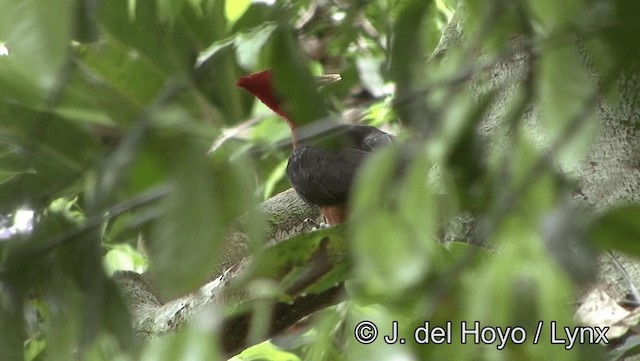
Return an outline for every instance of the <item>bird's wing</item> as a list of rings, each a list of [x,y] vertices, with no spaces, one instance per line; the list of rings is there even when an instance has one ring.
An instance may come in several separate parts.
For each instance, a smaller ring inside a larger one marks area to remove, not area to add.
[[[306,202],[316,205],[332,205],[346,202],[356,173],[359,167],[369,154],[368,152],[352,148],[346,148],[335,151],[326,151],[313,146],[303,146],[296,149],[290,158],[287,170],[287,174],[293,187]]]
[[[380,130],[373,128],[377,131],[372,131],[363,138],[361,146],[363,150],[368,151],[373,151],[379,147],[388,145],[392,143],[394,139],[392,135]]]
[[[363,151],[371,152],[380,147],[391,144],[394,138],[392,135],[372,126],[364,125],[354,125],[343,128],[346,133],[351,140],[353,146]]]

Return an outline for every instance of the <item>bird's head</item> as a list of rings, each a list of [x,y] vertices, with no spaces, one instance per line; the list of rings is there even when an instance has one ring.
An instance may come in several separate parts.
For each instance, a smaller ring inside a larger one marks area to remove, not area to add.
[[[295,122],[289,117],[287,113],[282,107],[283,103],[277,94],[273,85],[271,70],[265,70],[258,72],[243,76],[237,80],[237,86],[246,90],[256,97],[276,113],[285,119],[291,128],[296,128]],[[325,74],[327,75],[316,76],[315,79],[318,86],[326,85],[341,80],[341,76],[337,74]]]
[[[237,86],[246,90],[255,96],[268,107],[288,121],[291,122],[286,113],[281,107],[282,103],[276,94],[272,81],[272,74],[270,70],[265,70],[260,72],[255,73],[244,76],[238,79]]]

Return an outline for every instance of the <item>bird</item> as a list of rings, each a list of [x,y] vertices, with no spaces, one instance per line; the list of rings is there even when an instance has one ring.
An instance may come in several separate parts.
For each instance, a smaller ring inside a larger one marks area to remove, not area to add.
[[[367,125],[353,125],[341,124],[329,119],[319,120],[302,128],[289,115],[283,107],[284,102],[273,87],[272,70],[264,70],[240,77],[237,82],[237,86],[246,90],[286,121],[291,130],[293,149],[288,161],[286,172],[288,178],[296,193],[308,204],[318,207],[327,225],[332,226],[344,223],[348,220],[348,204],[356,174],[364,162],[374,151],[393,142],[394,136],[375,127]]]

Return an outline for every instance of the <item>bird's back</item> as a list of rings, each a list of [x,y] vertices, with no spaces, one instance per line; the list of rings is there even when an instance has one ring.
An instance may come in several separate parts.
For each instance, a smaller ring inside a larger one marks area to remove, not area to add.
[[[328,206],[347,203],[356,173],[362,164],[373,151],[381,146],[391,143],[393,136],[374,127],[358,125],[339,125],[324,134],[303,141],[295,148],[289,159],[287,170],[287,175],[292,185],[299,195],[309,204],[320,206]]]

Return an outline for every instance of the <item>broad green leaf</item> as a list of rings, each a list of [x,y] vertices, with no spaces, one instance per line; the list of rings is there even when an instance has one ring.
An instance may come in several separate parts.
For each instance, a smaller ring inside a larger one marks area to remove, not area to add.
[[[422,0],[410,0],[402,3],[402,7],[394,23],[392,43],[389,68],[392,78],[396,83],[396,112],[403,121],[416,124],[420,123],[425,128],[432,123],[426,123],[423,115],[427,114],[424,97],[417,95],[425,84],[427,55],[423,36],[424,20],[433,2]]]
[[[633,255],[640,255],[640,206],[636,205],[627,205],[613,208],[606,211],[595,219],[591,225],[589,232],[594,243],[603,249],[611,249],[618,250]]]
[[[415,85],[423,75],[421,64],[425,64],[426,58],[425,49],[422,48],[422,33],[415,30],[420,28],[432,1],[414,0],[401,2],[402,7],[395,21],[394,28],[391,53],[390,71],[399,87],[410,87]]]
[[[6,46],[12,51],[6,56],[0,57],[0,80],[3,84],[0,88],[0,99],[34,107],[42,106],[63,83],[62,72],[68,61],[73,25],[72,16],[75,6],[75,1],[61,0],[42,1],[36,0],[5,0],[0,3],[0,40],[6,42]]]
[[[470,60],[477,61],[478,46],[488,53],[482,55],[490,53],[499,54],[510,46],[515,36],[527,33],[530,20],[523,1],[498,0],[492,1],[479,1],[467,0],[465,1],[458,1],[457,12],[455,19],[461,22],[463,36],[473,38],[470,49],[466,49],[466,56],[471,58]]]
[[[267,330],[264,326],[268,324],[273,307],[281,308],[300,301],[318,296],[327,297],[326,291],[333,294],[332,299],[338,302],[335,292],[342,290],[341,286],[349,275],[349,266],[346,240],[344,236],[344,227],[339,226],[328,229],[299,235],[280,242],[263,250],[250,259],[248,267],[228,294],[225,312],[227,319],[236,324],[239,319],[250,317],[253,323],[252,331],[247,338],[264,339],[264,334]],[[246,295],[239,303],[232,298],[235,289],[242,289],[241,293]]]
[[[495,159],[491,159],[491,164],[489,168],[487,184],[493,188],[491,196],[487,201],[501,211],[510,212],[519,209],[530,217],[540,220],[552,210],[557,201],[560,181],[558,174],[547,168],[535,168],[537,163],[544,154],[536,148],[529,132],[520,129],[513,136],[515,140],[509,148],[500,150]]]
[[[25,343],[24,352],[25,350],[24,361],[34,361],[46,350],[46,346],[47,342],[44,338],[29,338]]]
[[[135,19],[130,19],[127,0],[101,1],[98,12],[97,18],[105,33],[115,40],[136,50],[168,74],[182,74],[192,70],[192,50],[191,46],[193,38],[189,36],[187,25],[170,27],[157,18],[156,12],[158,8],[155,1],[135,1]]]
[[[440,171],[444,181],[450,189],[455,191],[462,209],[468,210],[481,207],[482,200],[489,197],[488,191],[477,191],[483,187],[483,180],[486,169],[482,159],[484,144],[477,137],[478,124],[483,120],[488,107],[494,99],[494,95],[491,91],[481,99],[474,99],[467,91],[462,91],[449,98],[451,102],[457,105],[444,108],[437,136],[429,140],[427,147],[435,159],[441,159],[447,167]]]
[[[266,199],[273,195],[274,190],[278,182],[279,182],[286,177],[286,169],[288,162],[283,160],[269,175],[265,182],[263,196]]]
[[[304,352],[301,359],[308,360],[333,359],[337,360],[344,350],[341,346],[336,345],[335,340],[338,335],[340,327],[344,324],[344,320],[346,311],[346,302],[333,307],[329,307],[316,313],[314,317],[316,321],[313,329],[307,331],[302,337],[298,338],[298,343],[302,345],[296,349],[302,348]]]
[[[390,147],[376,152],[359,175],[357,179],[352,207],[352,238],[358,281],[365,286],[365,291],[375,295],[388,294],[400,295],[421,281],[432,268],[431,258],[435,244],[436,230],[439,217],[437,203],[432,190],[426,181],[426,171],[430,168],[423,156],[419,154],[398,176],[398,150]]]
[[[103,262],[108,274],[112,274],[116,271],[123,270],[132,271],[140,273],[145,272],[147,265],[146,259],[140,254],[140,252],[134,249],[128,244],[118,244],[111,247],[104,257]]]
[[[454,14],[457,0],[452,1],[450,0],[436,0],[435,3],[438,10],[443,13],[447,21],[451,20]]]
[[[172,24],[178,18],[184,7],[187,3],[187,0],[155,0],[157,4],[158,11],[158,15],[160,20],[165,21]]]
[[[257,345],[248,348],[236,356],[227,361],[259,361],[263,360],[278,361],[300,361],[301,359],[295,354],[281,350],[270,341],[265,341]]]
[[[564,30],[568,30],[568,25],[576,21],[581,20],[582,11],[585,7],[585,3],[581,0],[566,2],[560,2],[552,0],[529,0],[527,3],[536,19],[543,27],[545,33],[549,33],[553,31]]]
[[[153,116],[156,128],[150,141],[157,147],[176,147],[170,151],[162,153],[162,166],[168,170],[168,181],[171,191],[161,202],[161,213],[158,219],[154,222],[149,244],[149,270],[163,293],[175,297],[195,289],[204,282],[224,255],[220,250],[232,222],[250,208],[255,196],[250,190],[251,168],[244,159],[236,159],[233,163],[226,159],[215,158],[212,162],[207,156],[207,144],[184,130],[195,121],[179,107],[165,107]]]
[[[20,166],[20,170],[4,183],[0,189],[0,208],[10,211],[26,204],[30,206],[44,206],[57,197],[56,192],[67,191],[80,185],[79,179],[87,170],[95,165],[95,158],[101,154],[102,148],[88,129],[50,114],[30,111],[16,107],[9,107],[4,115],[6,119],[0,127],[4,136],[11,140],[12,153],[0,159],[0,169],[15,169]]]
[[[246,33],[239,33],[224,39],[215,41],[205,49],[199,53],[196,62],[196,67],[200,67],[214,57],[219,56],[231,46],[235,47],[238,64],[244,69],[255,70],[260,62],[261,55],[264,47],[277,27],[275,24],[266,24]]]
[[[563,145],[559,149],[558,157],[560,162],[567,171],[576,171],[581,165],[584,157],[590,149],[593,137],[598,126],[595,109],[590,109],[585,111],[585,107],[592,107],[590,102],[595,90],[595,86],[592,82],[577,50],[569,46],[561,47],[550,45],[544,49],[539,66],[540,74],[537,87],[540,100],[540,116],[545,128],[550,144],[559,143]]]
[[[391,309],[377,303],[369,304],[360,304],[356,302],[350,302],[348,305],[348,313],[345,322],[346,340],[347,346],[343,356],[345,360],[370,360],[375,361],[392,360],[396,358],[403,359],[417,359],[413,351],[409,345],[412,344],[413,332],[415,328],[414,320]],[[367,334],[367,322],[372,322],[378,329],[377,339],[372,344],[365,344],[358,342],[355,336],[355,332]],[[392,325],[395,320],[398,325],[398,334],[403,336],[407,334],[406,345],[399,342],[393,344],[387,344],[384,340],[384,336],[391,335]],[[356,328],[364,322],[365,328]]]
[[[524,327],[528,335],[534,335],[539,321],[543,321],[545,327],[542,331],[541,338],[548,340],[550,336],[549,322],[554,321],[563,326],[573,326],[572,316],[573,311],[569,304],[561,301],[572,299],[572,288],[566,276],[556,268],[550,260],[536,231],[536,224],[528,218],[514,215],[509,217],[502,223],[494,241],[501,246],[497,255],[491,259],[487,259],[480,268],[467,269],[464,276],[465,289],[469,292],[463,300],[465,311],[458,316],[470,323],[478,320],[482,326],[507,327]],[[455,348],[460,354],[450,355],[456,359],[492,359],[504,354],[507,359],[517,359],[519,354],[523,358],[537,359],[549,357],[565,360],[579,360],[579,346],[573,355],[567,354],[564,347],[546,342],[533,344],[528,336],[526,343],[522,346],[509,345],[503,350],[498,350],[495,346],[484,348],[471,347]]]
[[[23,360],[38,353],[36,342],[24,344],[27,337],[25,330],[23,302],[22,295],[15,292],[5,294],[3,301],[0,304],[0,322],[4,327],[0,327],[0,348],[3,358],[7,360]]]
[[[236,40],[235,38],[231,38],[227,39],[221,40],[215,42],[210,45],[205,49],[199,53],[198,57],[197,57],[195,66],[198,67],[202,66],[205,62],[219,54],[224,51],[226,51],[234,45]]]
[[[258,253],[252,261],[250,268],[241,280],[240,284],[251,286],[251,282],[262,281],[268,279],[276,281],[280,290],[284,294],[282,300],[287,302],[290,297],[295,297],[309,293],[319,293],[328,289],[345,280],[348,274],[347,247],[343,227],[335,227],[330,229],[299,235],[281,242]]]
[[[268,25],[258,28],[257,30],[247,34],[241,34],[237,37],[235,42],[236,48],[236,55],[238,63],[243,69],[257,69],[260,64],[261,56],[264,47],[268,42],[274,32],[278,28],[273,24],[266,24]]]
[[[176,333],[165,335],[154,340],[145,345],[140,360],[145,361],[201,360],[219,360],[219,351],[215,341],[214,341],[218,331],[216,321],[218,316],[214,308],[208,308],[200,314],[193,318],[193,322]]]
[[[94,123],[110,128],[117,125],[126,127],[135,121],[143,111],[155,98],[166,80],[166,76],[158,66],[151,62],[135,50],[130,49],[112,41],[105,41],[98,44],[84,45],[76,47],[78,69],[70,76],[69,85],[63,94],[55,110],[56,113],[82,123]]]
[[[200,152],[198,147],[188,146],[174,152],[171,161],[174,165],[170,177],[173,188],[171,193],[162,201],[164,213],[156,223],[149,248],[150,262],[150,271],[162,291],[170,296],[175,297],[197,288],[206,278],[215,263],[219,244],[219,237],[223,236],[224,223],[221,216],[222,210],[220,202],[216,195],[220,191],[212,181],[216,178],[205,157],[205,151]]]
[[[122,349],[129,351],[133,344],[129,317],[118,290],[104,273],[100,258],[98,228],[84,228],[68,221],[61,213],[49,212],[40,217],[33,231],[20,239],[10,243],[0,268],[4,279],[22,292],[35,292],[43,295],[42,299],[46,307],[55,310],[48,315],[40,313],[45,319],[45,329],[51,329],[57,332],[46,332],[48,358],[55,360],[69,359],[73,352],[83,352],[97,339],[98,335],[107,333],[112,335]],[[93,316],[85,317],[89,313]]]
[[[323,119],[327,114],[318,92],[317,87],[310,73],[307,62],[289,29],[281,27],[274,31],[271,40],[271,45],[269,54],[273,68],[273,79],[276,89],[285,101],[285,108],[296,123],[301,126]]]
[[[245,12],[248,9],[252,2],[251,0],[225,0],[225,16],[229,23],[231,25],[237,21]]]
[[[640,2],[629,0],[618,0],[612,1],[614,10],[606,15],[606,25],[603,30],[603,36],[610,50],[609,54],[618,66],[617,68],[619,72],[636,72],[640,55],[640,51],[637,46],[628,46],[636,43],[640,32],[640,23],[638,20],[638,14],[640,14]]]

